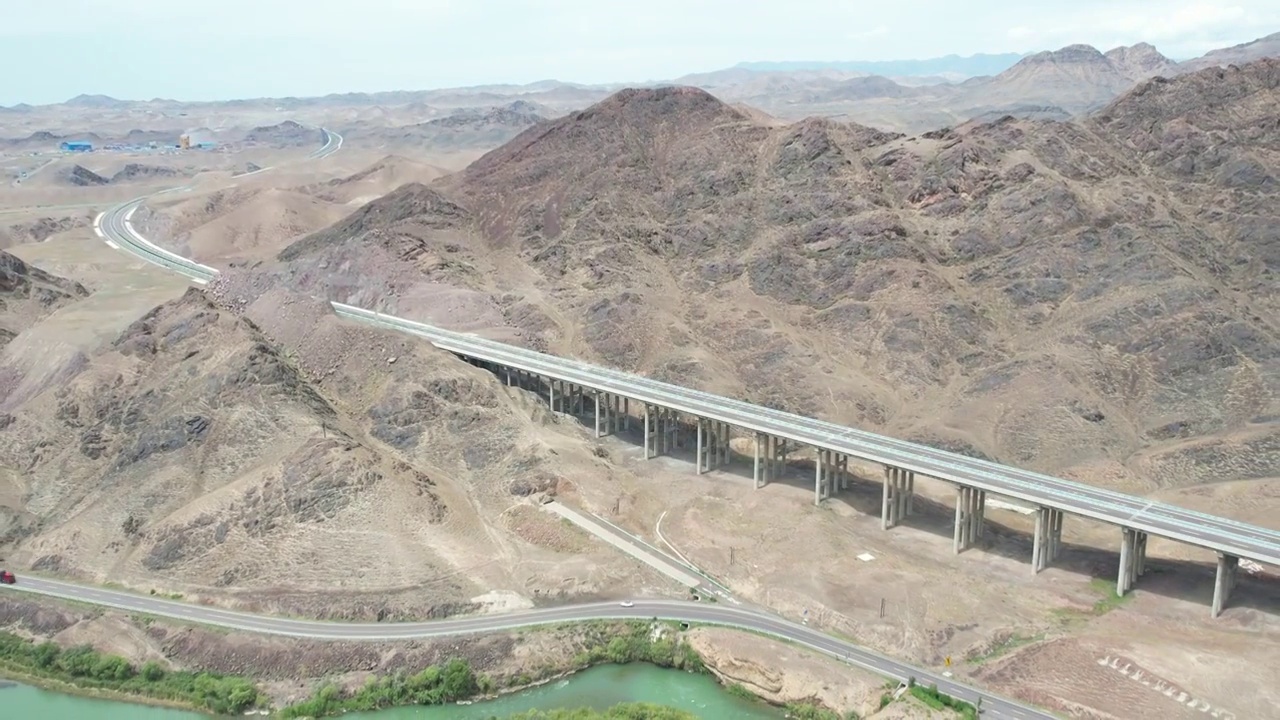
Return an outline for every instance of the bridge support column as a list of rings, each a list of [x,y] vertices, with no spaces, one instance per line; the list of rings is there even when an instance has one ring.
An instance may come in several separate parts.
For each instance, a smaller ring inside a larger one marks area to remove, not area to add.
[[[549,394],[549,408],[552,413],[556,413],[556,394],[558,381],[554,380],[548,380]]]
[[[702,474],[710,470],[710,466],[709,449],[706,442],[709,439],[714,441],[714,435],[710,438],[705,438],[705,427],[707,423],[703,418],[696,418],[696,474]]]
[[[909,514],[913,507],[912,497],[914,486],[914,473],[896,467],[886,466],[882,507],[882,529],[888,529],[900,523],[903,518]]]
[[[754,436],[753,469],[753,480],[756,489],[762,488],[765,483],[762,474],[762,469],[761,465],[763,446],[763,434],[758,432]]]
[[[593,403],[594,409],[595,431],[595,437],[598,439],[602,437],[602,400],[608,396],[598,392],[594,396]],[[607,421],[607,408],[605,411]]]
[[[1122,528],[1122,538],[1120,554],[1120,564],[1117,585],[1117,595],[1122,596],[1132,589],[1138,577],[1145,572],[1145,562],[1147,537],[1146,533],[1128,528]]]
[[[837,482],[837,475],[839,467],[840,456],[830,450],[816,448],[815,471],[815,505],[821,505],[822,501],[834,495]]]
[[[1237,585],[1239,561],[1239,557],[1218,553],[1217,568],[1212,608],[1212,617],[1218,617],[1226,607],[1231,593]]]
[[[683,446],[682,438],[680,433],[679,416],[677,412],[669,410],[668,413],[668,450],[682,448]]]
[[[646,404],[644,407],[644,419],[643,434],[644,456],[646,460],[650,459],[656,455],[656,436],[655,429],[656,419],[653,406]]]
[[[983,536],[984,530],[985,502],[985,491],[965,486],[957,486],[957,495],[953,544],[953,551],[957,554],[973,546],[975,540]]]
[[[778,437],[772,437],[772,462],[770,472],[770,481],[786,476],[786,459],[787,451],[786,440]]]
[[[728,424],[723,422],[715,422],[716,434],[716,443],[714,452],[716,467],[722,467],[728,464],[730,459],[730,429]]]
[[[1059,556],[1061,549],[1061,538],[1064,512],[1052,508],[1040,507],[1037,511],[1035,528],[1033,540],[1033,574],[1042,571]]]

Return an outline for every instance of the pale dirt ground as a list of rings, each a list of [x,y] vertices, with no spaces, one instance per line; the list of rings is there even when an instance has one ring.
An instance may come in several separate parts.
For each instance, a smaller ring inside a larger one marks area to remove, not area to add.
[[[786,480],[752,491],[748,457],[728,470],[695,477],[689,456],[644,461],[638,446],[613,438],[601,442],[617,466],[635,471],[634,486],[619,471],[616,483],[577,483],[578,502],[658,544],[653,527],[664,510],[661,532],[690,561],[728,583],[740,596],[798,619],[807,608],[811,624],[941,671],[947,656],[953,657],[952,670],[994,690],[1064,710],[1073,703],[1122,718],[1140,697],[1154,718],[1202,716],[1113,669],[1101,670],[1095,662],[1109,655],[1124,656],[1195,697],[1242,718],[1264,717],[1280,704],[1280,620],[1276,578],[1242,578],[1231,609],[1218,621],[1208,618],[1213,576],[1210,554],[1151,540],[1149,572],[1123,606],[1095,618],[1087,612],[1115,583],[1117,532],[1071,517],[1064,528],[1064,556],[1037,577],[1029,570],[1031,518],[1013,511],[988,510],[989,530],[981,545],[957,557],[952,553],[951,520],[955,491],[917,477],[918,494],[938,501],[936,505],[917,497],[917,509],[926,511],[887,533],[880,529],[880,468],[862,468],[856,489],[814,508],[811,469],[793,467]],[[1244,499],[1243,488],[1222,487],[1196,509],[1235,515]],[[1046,639],[998,661],[981,659],[1014,634]],[[1265,520],[1266,491],[1252,499],[1255,519]],[[876,557],[868,563],[855,558],[863,552]]]
[[[738,684],[771,702],[784,703],[790,699],[807,697],[818,698],[827,707],[855,709],[863,716],[877,707],[880,695],[884,691],[885,680],[879,676],[847,666],[838,665],[826,656],[778,641],[724,628],[700,627],[689,632],[689,642],[714,669],[716,675],[724,684]]]

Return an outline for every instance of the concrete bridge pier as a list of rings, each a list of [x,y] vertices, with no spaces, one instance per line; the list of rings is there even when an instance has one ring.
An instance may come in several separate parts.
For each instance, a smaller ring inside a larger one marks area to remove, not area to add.
[[[1132,589],[1138,577],[1145,573],[1146,557],[1147,534],[1130,528],[1122,528],[1122,539],[1120,553],[1120,564],[1117,585],[1117,595],[1122,596]]]
[[[1218,553],[1217,567],[1212,607],[1212,617],[1218,617],[1225,608],[1232,592],[1238,584],[1239,557]]]
[[[755,437],[753,476],[756,489],[764,487],[775,477],[774,473],[777,456],[777,438],[764,433],[756,432]]]
[[[712,449],[715,437],[709,427],[710,423],[702,418],[696,418],[696,474],[702,474],[712,469]]]
[[[817,448],[816,452],[815,467],[815,505],[821,505],[822,501],[833,495],[836,487],[836,476],[838,465],[837,455],[833,451]]]
[[[595,417],[595,434],[596,438],[614,434],[618,431],[619,425],[617,410],[618,396],[608,393],[598,392],[594,394],[593,402]]]
[[[973,546],[974,542],[984,534],[985,502],[985,491],[965,486],[957,486],[957,494],[953,543],[953,552],[957,554]]]
[[[712,432],[713,443],[712,452],[712,458],[713,466],[718,468],[728,464],[730,459],[730,433],[729,424],[722,422],[712,422]]]
[[[838,454],[836,462],[836,481],[833,494],[837,494],[838,490],[847,490],[850,485],[850,474],[848,468],[849,455]]]
[[[702,474],[727,464],[729,457],[729,442],[728,424],[720,422],[697,418],[696,425],[697,449],[696,453],[697,463],[697,473]]]
[[[557,412],[557,389],[559,385],[559,381],[552,379],[548,381],[548,394],[549,408],[552,413]]]
[[[655,457],[657,453],[657,434],[656,429],[657,419],[654,406],[646,404],[644,407],[643,424],[643,436],[644,456],[646,460]]]
[[[1033,574],[1044,570],[1053,561],[1057,558],[1061,550],[1061,537],[1064,512],[1052,508],[1040,507],[1037,511],[1033,542]]]
[[[623,428],[619,411],[621,403],[620,399],[617,395],[609,394],[607,396],[606,408],[608,409],[606,426],[609,434],[617,434]]]
[[[913,511],[914,473],[896,467],[886,466],[882,507],[882,529],[886,530],[899,524],[903,518],[909,515]]]

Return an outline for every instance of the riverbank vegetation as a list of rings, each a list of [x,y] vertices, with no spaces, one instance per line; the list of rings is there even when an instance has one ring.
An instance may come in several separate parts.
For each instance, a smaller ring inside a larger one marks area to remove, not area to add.
[[[0,668],[14,674],[41,680],[55,681],[82,688],[103,690],[185,704],[221,715],[239,714],[260,704],[260,696],[254,684],[249,679],[204,672],[196,673],[167,670],[153,661],[137,667],[123,657],[97,652],[87,645],[63,649],[53,642],[36,643],[13,634],[0,631]]]
[[[696,716],[684,711],[669,707],[650,703],[622,703],[601,711],[584,708],[577,709],[533,710],[508,716],[507,720],[697,720]]]
[[[369,679],[364,686],[353,692],[345,692],[335,684],[325,684],[305,701],[283,708],[277,716],[283,719],[310,717],[328,717],[356,711],[368,711],[404,705],[434,705],[470,699],[500,690],[524,686],[535,680],[526,674],[510,677],[500,683],[485,675],[477,674],[465,660],[455,659],[443,665],[432,665],[415,674],[398,673]],[[581,628],[584,648],[573,657],[573,669],[582,669],[599,664],[641,662],[694,672],[707,672],[701,657],[666,624],[640,621],[584,623]]]
[[[404,705],[434,705],[466,699],[492,690],[492,683],[485,677],[478,677],[466,660],[454,659],[442,665],[432,665],[415,674],[398,673],[382,677],[371,677],[362,688],[352,693],[344,693],[336,685],[328,684],[322,687],[308,700],[283,708],[276,716],[283,719],[311,717],[316,718],[332,716],[357,711],[368,711]]]
[[[597,635],[587,648],[574,656],[574,663],[582,668],[605,663],[623,664],[633,662],[643,662],[666,668],[671,668],[700,673],[707,672],[701,656],[669,626],[663,623],[634,621],[609,624],[604,632]]]

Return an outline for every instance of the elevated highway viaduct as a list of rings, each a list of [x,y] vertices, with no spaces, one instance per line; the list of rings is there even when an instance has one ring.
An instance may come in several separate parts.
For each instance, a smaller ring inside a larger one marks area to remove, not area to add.
[[[1120,558],[1116,591],[1124,596],[1146,571],[1147,541],[1153,535],[1212,550],[1219,556],[1211,615],[1221,614],[1237,581],[1240,559],[1280,567],[1280,531],[1274,530],[847,427],[501,343],[339,303],[331,303],[339,316],[419,336],[477,366],[493,371],[503,381],[544,395],[553,411],[572,414],[594,424],[597,437],[631,428],[633,421],[640,430],[647,460],[681,446],[693,446],[698,475],[722,467],[730,461],[729,440],[735,434],[754,438],[753,477],[757,489],[779,477],[795,448],[808,447],[814,451],[814,502],[818,504],[850,487],[849,458],[883,465],[882,528],[891,530],[913,511],[917,475],[944,481],[956,487],[953,550],[959,555],[984,533],[987,495],[1001,496],[1032,505],[1035,515],[1031,569],[1037,574],[1060,556],[1065,515],[1077,515],[1117,527]]]

